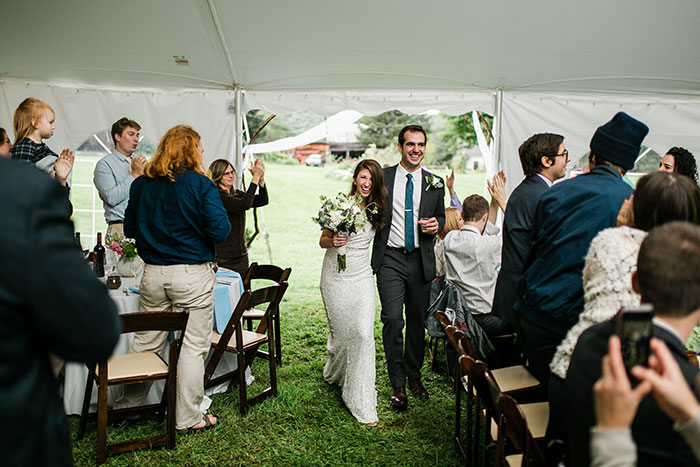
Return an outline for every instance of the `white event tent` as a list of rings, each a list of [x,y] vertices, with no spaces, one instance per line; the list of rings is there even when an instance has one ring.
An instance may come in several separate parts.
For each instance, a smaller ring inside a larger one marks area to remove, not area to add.
[[[10,129],[13,110],[28,95],[40,98],[56,109],[56,135],[48,143],[55,149],[74,147],[124,114],[143,124],[142,132],[157,141],[167,128],[178,123],[190,124],[202,134],[207,161],[222,156],[241,163],[241,117],[254,107],[281,114],[304,109],[328,116],[347,109],[371,116],[394,108],[410,114],[435,109],[453,116],[477,109],[496,116],[495,165],[506,170],[511,190],[522,176],[517,156],[518,144],[534,132],[551,131],[565,134],[568,150],[577,157],[586,152],[592,131],[621,109],[650,125],[646,144],[661,152],[676,144],[700,152],[700,3],[695,0],[591,0],[587,2],[564,0],[501,1],[437,0],[430,2],[414,0],[261,0],[248,2],[229,0],[95,0],[27,1],[7,0],[2,4],[3,42],[0,54],[0,126]]]

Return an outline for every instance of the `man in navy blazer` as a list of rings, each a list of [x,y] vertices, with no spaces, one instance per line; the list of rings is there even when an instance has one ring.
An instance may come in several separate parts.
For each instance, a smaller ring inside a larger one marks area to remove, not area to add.
[[[391,405],[398,410],[406,409],[408,404],[405,388],[407,378],[412,393],[418,398],[426,399],[430,396],[421,383],[421,370],[424,354],[424,319],[429,303],[429,290],[431,282],[435,277],[434,239],[436,234],[442,230],[445,222],[444,207],[444,180],[422,168],[421,163],[425,153],[426,135],[422,127],[415,125],[409,125],[401,130],[398,139],[398,149],[401,154],[401,162],[397,165],[384,169],[384,178],[388,193],[387,206],[384,227],[376,233],[372,255],[372,268],[377,277],[377,283],[381,304],[382,335],[389,376],[392,387]],[[405,306],[406,339],[405,346],[403,336]]]
[[[583,310],[583,296],[582,273],[586,254],[591,242],[599,231],[616,225],[617,214],[623,202],[632,195],[633,189],[621,177],[632,168],[639,154],[642,142],[649,130],[647,125],[620,111],[611,120],[597,129],[590,142],[593,167],[590,172],[560,183],[543,193],[537,206],[523,277],[519,283],[515,309],[519,315],[519,338],[532,373],[544,385],[548,385],[550,373],[549,365],[557,347]]]
[[[0,161],[0,213],[0,257],[2,261],[0,273],[0,411],[2,415],[0,445],[3,465],[60,466],[73,465],[70,437],[70,424],[65,414],[49,360],[49,352],[69,361],[84,362],[104,361],[109,357],[119,337],[120,324],[116,306],[109,296],[106,286],[100,282],[83,258],[73,239],[73,224],[70,219],[71,207],[66,195],[66,189],[44,172],[32,166],[4,159]]]
[[[553,182],[564,177],[566,173],[566,166],[569,161],[568,154],[561,135],[549,133],[540,133],[532,136],[522,143],[518,150],[522,168],[526,177],[514,190],[508,199],[503,226],[503,244],[501,254],[501,269],[498,275],[492,311],[494,315],[517,328],[517,314],[512,311],[516,298],[517,285],[523,273],[523,266],[529,250],[529,237],[535,215],[535,209],[542,193],[548,188],[552,186]]]

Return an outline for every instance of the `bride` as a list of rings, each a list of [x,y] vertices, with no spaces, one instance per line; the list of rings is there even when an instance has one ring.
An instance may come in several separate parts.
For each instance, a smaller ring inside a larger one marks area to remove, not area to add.
[[[342,398],[351,413],[359,422],[372,426],[377,424],[375,376],[375,358],[374,325],[376,310],[375,286],[369,258],[370,244],[383,219],[386,194],[381,166],[374,160],[368,159],[356,164],[350,195],[360,194],[363,200],[361,207],[365,208],[373,203],[377,208],[377,214],[368,214],[369,222],[358,232],[347,237],[324,229],[319,242],[320,246],[326,249],[321,276],[320,288],[329,323],[330,333],[327,344],[329,359],[324,368],[324,379],[331,384],[338,384],[342,389]],[[346,244],[346,270],[338,272],[337,257],[337,248]]]

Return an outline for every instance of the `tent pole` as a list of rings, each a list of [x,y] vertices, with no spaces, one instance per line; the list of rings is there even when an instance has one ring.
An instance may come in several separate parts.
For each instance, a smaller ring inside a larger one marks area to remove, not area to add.
[[[502,168],[501,147],[502,111],[503,97],[503,88],[497,88],[494,98],[494,125],[493,156],[495,160],[496,168],[496,172]]]
[[[235,178],[239,189],[243,188],[243,179],[244,171],[242,155],[242,133],[243,129],[242,120],[243,116],[242,103],[242,92],[240,87],[236,86],[234,93],[235,110],[234,119],[234,139],[233,156],[234,167],[237,173],[242,175]]]

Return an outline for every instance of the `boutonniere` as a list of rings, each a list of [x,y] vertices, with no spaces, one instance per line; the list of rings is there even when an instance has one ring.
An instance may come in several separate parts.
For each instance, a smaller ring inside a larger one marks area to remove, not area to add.
[[[438,189],[443,187],[443,183],[442,180],[430,173],[428,173],[426,177],[428,177],[426,179],[427,185],[426,190],[427,192],[430,188],[434,188]]]

